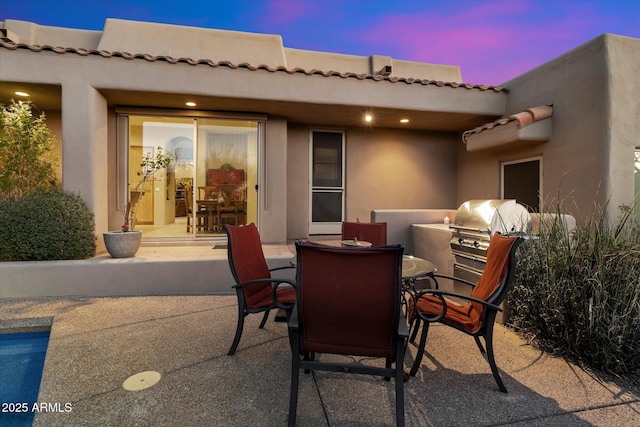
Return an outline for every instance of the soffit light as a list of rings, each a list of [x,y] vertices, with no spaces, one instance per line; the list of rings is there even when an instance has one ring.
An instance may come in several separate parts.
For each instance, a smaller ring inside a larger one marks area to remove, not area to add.
[[[186,101],[186,105],[190,107],[195,107],[196,105],[196,103],[191,101],[187,102]]]
[[[408,123],[409,121],[409,119],[405,118],[404,118],[399,121],[402,123]]]
[[[368,114],[366,115],[365,116],[365,121],[367,122],[371,122],[373,118],[372,117],[372,116]]]
[[[16,95],[24,97],[29,97],[30,95],[29,93],[21,91],[18,91],[14,92]]]

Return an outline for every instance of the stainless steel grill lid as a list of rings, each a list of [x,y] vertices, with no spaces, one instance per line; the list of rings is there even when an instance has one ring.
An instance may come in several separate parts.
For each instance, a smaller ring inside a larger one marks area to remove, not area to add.
[[[456,212],[455,223],[450,226],[451,228],[462,232],[485,233],[491,236],[497,232],[504,234],[508,234],[528,232],[531,226],[531,218],[526,208],[514,200],[486,199],[479,200],[470,200],[462,204]]]
[[[452,252],[455,258],[454,265],[454,277],[464,279],[474,283],[479,279],[485,266],[487,252],[489,248],[491,238],[497,231],[504,235],[525,233],[529,231],[531,226],[531,218],[526,208],[512,200],[486,199],[484,200],[470,200],[462,204],[456,212],[455,223],[450,225],[453,232],[450,244]]]

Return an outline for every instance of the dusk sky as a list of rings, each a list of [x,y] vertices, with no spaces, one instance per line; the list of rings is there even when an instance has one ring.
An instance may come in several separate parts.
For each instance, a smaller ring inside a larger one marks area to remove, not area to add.
[[[179,0],[1,0],[0,5],[0,20],[19,19],[46,25],[96,30],[102,30],[107,17],[211,28],[282,35],[284,47],[358,55],[384,55],[399,59],[460,66],[464,82],[476,84],[497,85],[536,67],[604,33],[640,38],[640,0]],[[217,61],[225,58],[209,58]]]

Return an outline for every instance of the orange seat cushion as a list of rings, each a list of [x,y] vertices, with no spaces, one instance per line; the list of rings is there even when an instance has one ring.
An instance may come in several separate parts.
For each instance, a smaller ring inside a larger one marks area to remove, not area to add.
[[[447,324],[454,325],[462,329],[468,333],[472,334],[478,331],[481,325],[479,313],[474,309],[471,303],[464,305],[459,305],[447,299],[447,311],[445,317],[439,322]],[[442,310],[442,303],[439,298],[429,295],[424,295],[418,299],[417,307],[420,312],[431,317],[437,316]]]
[[[507,272],[510,251],[517,238],[505,238],[496,233],[491,239],[487,255],[487,262],[482,275],[472,292],[471,296],[486,301],[498,290]],[[447,311],[444,318],[439,322],[456,326],[471,334],[479,330],[482,324],[484,306],[480,303],[470,302],[464,305],[459,305],[447,300]],[[431,317],[438,315],[442,309],[442,303],[440,299],[431,295],[425,294],[418,299],[417,308],[421,312]],[[408,300],[409,313],[413,313],[413,297]]]

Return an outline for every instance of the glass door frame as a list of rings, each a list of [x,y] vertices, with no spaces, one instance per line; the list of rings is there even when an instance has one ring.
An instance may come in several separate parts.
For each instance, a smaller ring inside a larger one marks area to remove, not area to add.
[[[260,215],[264,201],[263,188],[261,184],[264,178],[264,155],[265,149],[267,116],[258,114],[228,113],[222,113],[198,110],[160,110],[152,108],[118,107],[115,109],[116,119],[116,155],[117,171],[116,178],[117,182],[116,193],[116,214],[121,216],[128,200],[129,146],[129,129],[131,116],[152,116],[170,118],[193,119],[194,141],[194,160],[197,155],[197,145],[198,119],[248,120],[257,122],[257,146],[256,173],[257,185],[255,190],[247,189],[247,191],[257,191],[255,221],[258,228],[260,227]],[[224,233],[207,236],[197,235],[195,227],[193,227],[189,236],[185,232],[185,237],[145,237],[143,232],[143,241],[151,242],[164,241],[170,242],[191,241],[209,241],[226,240]],[[196,177],[196,171],[194,167],[192,177],[194,184]]]

